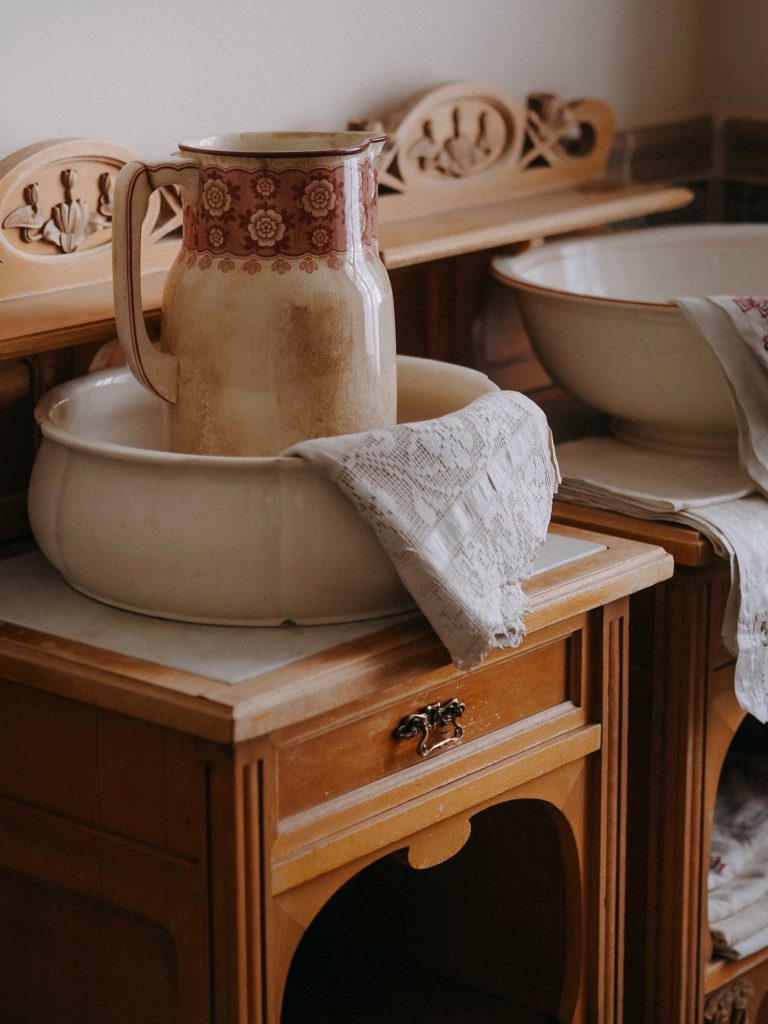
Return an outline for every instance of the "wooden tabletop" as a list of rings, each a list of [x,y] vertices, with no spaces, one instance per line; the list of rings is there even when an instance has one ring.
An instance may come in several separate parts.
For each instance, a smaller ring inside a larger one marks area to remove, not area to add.
[[[418,615],[411,619],[268,671],[258,671],[233,687],[225,682],[13,624],[0,622],[0,675],[14,681],[216,741],[230,743],[252,738],[373,694],[414,677],[448,680],[460,674],[426,620]],[[553,528],[554,533],[601,542],[605,548],[578,561],[542,573],[525,585],[531,607],[526,619],[528,635],[565,618],[602,605],[670,577],[674,560],[660,548],[624,538],[595,535],[563,525]],[[488,659],[509,656],[509,651],[492,653]]]
[[[610,511],[582,506],[555,499],[552,516],[553,522],[580,528],[628,538],[645,543],[659,545],[672,555],[676,564],[697,568],[715,561],[719,558],[708,538],[693,527],[660,520],[645,520]]]

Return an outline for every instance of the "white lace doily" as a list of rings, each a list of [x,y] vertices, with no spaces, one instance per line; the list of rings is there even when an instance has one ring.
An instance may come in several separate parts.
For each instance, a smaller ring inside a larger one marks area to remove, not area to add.
[[[301,456],[341,488],[377,535],[405,585],[460,668],[477,666],[492,647],[514,647],[523,639],[526,602],[520,583],[530,576],[534,560],[545,538],[559,476],[546,417],[534,403],[518,393],[499,391],[483,395],[458,412],[432,420],[400,425],[390,429],[301,442],[284,453]]]

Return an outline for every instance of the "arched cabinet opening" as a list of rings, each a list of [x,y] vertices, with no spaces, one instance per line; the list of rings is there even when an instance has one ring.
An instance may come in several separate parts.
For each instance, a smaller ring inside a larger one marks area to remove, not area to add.
[[[322,908],[298,945],[287,978],[280,1024],[386,1024],[458,1024],[526,1023],[570,1020],[572,979],[579,969],[581,922],[577,858],[572,833],[560,811],[541,800],[523,799],[498,804],[473,816],[470,838],[458,853],[436,866],[417,870],[409,865],[407,847],[379,859],[351,878]]]
[[[708,914],[715,958],[735,962],[745,960],[768,948],[768,726],[747,715],[738,729],[726,754],[720,774],[713,815],[708,878]]]

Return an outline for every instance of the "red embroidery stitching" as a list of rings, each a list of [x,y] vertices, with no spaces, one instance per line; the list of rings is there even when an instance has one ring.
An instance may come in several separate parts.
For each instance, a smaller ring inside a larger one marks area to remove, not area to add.
[[[752,310],[756,310],[762,318],[768,317],[768,299],[758,299],[751,297],[733,298],[734,302],[741,311],[746,313]]]

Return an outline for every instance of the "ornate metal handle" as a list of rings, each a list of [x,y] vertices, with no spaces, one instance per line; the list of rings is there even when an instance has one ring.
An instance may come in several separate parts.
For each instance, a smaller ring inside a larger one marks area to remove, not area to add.
[[[405,716],[393,732],[393,736],[398,739],[409,739],[417,736],[421,737],[416,751],[419,756],[426,757],[448,746],[459,743],[463,734],[463,728],[456,721],[464,712],[465,706],[457,697],[447,701],[429,705],[418,712]],[[436,732],[442,736],[452,724],[454,728],[452,735],[429,744],[430,735]]]

